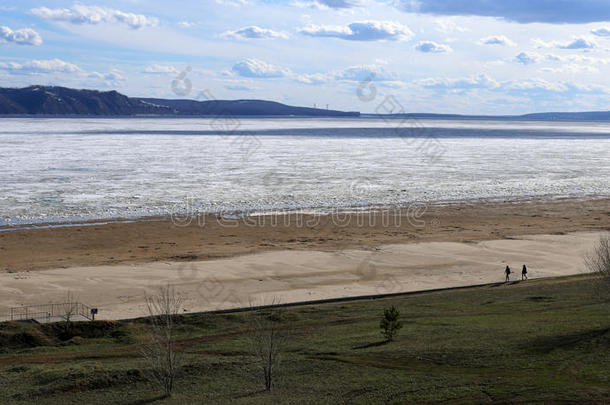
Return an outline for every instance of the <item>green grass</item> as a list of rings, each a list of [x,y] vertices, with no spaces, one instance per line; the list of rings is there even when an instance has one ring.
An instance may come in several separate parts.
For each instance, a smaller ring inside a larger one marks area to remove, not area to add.
[[[146,328],[144,321],[83,323],[75,326],[75,337],[65,336],[61,325],[0,324],[0,403],[21,404],[168,404],[213,403],[259,404],[280,403],[308,404],[367,403],[549,403],[610,403],[610,304],[597,302],[591,295],[588,281],[581,277],[394,297],[382,299],[283,308],[282,324],[290,334],[274,389],[271,393],[262,391],[264,385],[245,334],[250,313],[181,316],[179,320],[179,339],[185,351],[185,360],[174,396],[163,400],[160,392],[144,380],[139,350]],[[394,342],[384,344],[378,327],[384,308],[391,305],[399,309],[404,326]]]

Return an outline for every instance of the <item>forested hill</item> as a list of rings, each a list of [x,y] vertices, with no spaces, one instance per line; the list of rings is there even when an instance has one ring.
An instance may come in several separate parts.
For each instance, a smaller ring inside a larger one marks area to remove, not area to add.
[[[202,115],[206,116],[225,115],[254,116],[317,116],[324,117],[359,116],[359,112],[347,112],[332,110],[290,106],[272,101],[258,100],[209,100],[203,101],[143,98],[129,97],[114,91],[83,90],[52,86],[32,86],[24,88],[0,88],[0,115],[78,115],[101,116],[168,115]]]

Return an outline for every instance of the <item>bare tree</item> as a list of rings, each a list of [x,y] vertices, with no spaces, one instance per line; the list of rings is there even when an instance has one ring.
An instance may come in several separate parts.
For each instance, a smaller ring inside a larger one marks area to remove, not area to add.
[[[270,391],[274,383],[280,364],[280,355],[284,348],[287,340],[286,327],[282,328],[282,314],[280,310],[272,308],[279,303],[274,299],[270,309],[256,309],[251,305],[252,312],[250,322],[249,337],[256,360],[263,374],[266,390]]]
[[[585,258],[585,264],[588,270],[596,276],[594,283],[596,291],[602,299],[610,299],[610,233],[602,236],[595,247],[594,251]]]
[[[78,308],[78,304],[77,297],[72,291],[68,291],[64,302],[61,308],[63,317],[65,321],[65,332],[68,333],[70,332],[72,325],[72,321],[75,315],[77,315]]]
[[[64,318],[67,323],[70,323],[72,319],[77,312],[77,297],[72,291],[68,291],[64,302],[62,305],[62,313]]]
[[[146,297],[147,308],[149,313],[149,323],[150,327],[149,334],[150,342],[143,347],[142,355],[149,368],[144,373],[152,383],[161,388],[167,397],[171,396],[181,359],[179,351],[176,345],[175,328],[175,318],[180,312],[182,305],[182,301],[175,293],[174,289],[168,285],[160,288],[156,295]]]

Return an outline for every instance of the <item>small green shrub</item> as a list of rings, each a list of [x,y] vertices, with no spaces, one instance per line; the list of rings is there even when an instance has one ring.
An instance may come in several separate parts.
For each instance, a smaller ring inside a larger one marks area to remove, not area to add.
[[[384,309],[384,315],[380,322],[380,327],[382,330],[381,332],[387,341],[393,341],[395,336],[402,327],[402,324],[399,319],[400,314],[396,307],[392,305],[391,307]]]

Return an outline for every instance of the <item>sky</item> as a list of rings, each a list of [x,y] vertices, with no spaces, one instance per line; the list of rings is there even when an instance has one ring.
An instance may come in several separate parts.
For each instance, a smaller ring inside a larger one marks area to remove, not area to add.
[[[606,0],[263,0],[186,0],[178,2],[159,0],[60,1],[2,0],[0,4],[0,87],[22,87],[30,85],[53,85],[118,91],[130,96],[203,99],[268,99],[294,105],[377,113],[421,112],[475,114],[516,114],[532,112],[610,110],[610,2]]]

